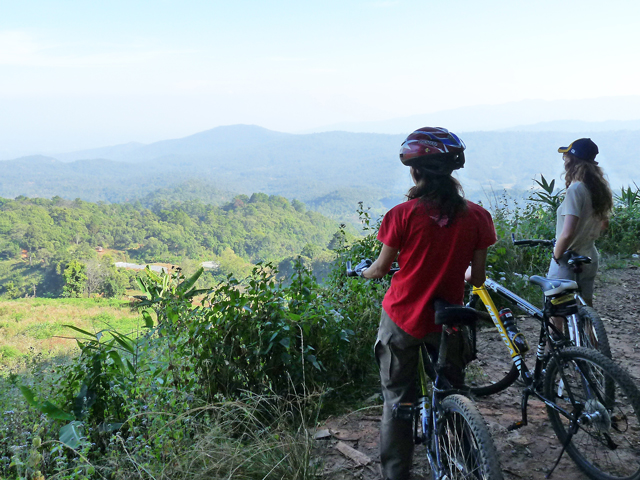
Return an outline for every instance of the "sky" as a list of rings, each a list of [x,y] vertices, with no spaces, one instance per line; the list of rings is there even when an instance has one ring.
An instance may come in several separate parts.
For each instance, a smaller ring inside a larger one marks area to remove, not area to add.
[[[185,136],[222,125],[255,124],[278,131],[299,132],[330,124],[381,120],[478,105],[494,105],[531,99],[561,100],[640,95],[640,64],[638,60],[640,3],[635,0],[598,2],[594,1],[409,0],[205,1],[137,0],[98,2],[34,0],[17,1],[0,0],[0,155],[59,152],[131,142],[148,142]]]

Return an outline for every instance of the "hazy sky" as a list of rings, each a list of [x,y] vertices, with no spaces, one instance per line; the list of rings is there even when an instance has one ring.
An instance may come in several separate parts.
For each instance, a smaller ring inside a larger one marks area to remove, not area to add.
[[[640,5],[639,1],[523,1],[519,0],[379,1],[210,1],[111,1],[107,2],[0,0],[0,152],[53,152],[135,141],[147,142],[184,136],[221,125],[245,123],[291,132],[344,121],[379,120],[478,104],[496,104],[527,99],[577,99],[640,94],[640,64],[638,60]]]

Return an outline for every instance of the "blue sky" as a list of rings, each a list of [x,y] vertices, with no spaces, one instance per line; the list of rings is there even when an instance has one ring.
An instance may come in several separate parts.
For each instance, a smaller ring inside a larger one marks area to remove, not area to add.
[[[498,104],[529,99],[578,99],[640,94],[640,63],[638,59],[640,2],[451,0],[447,2],[423,1],[162,1],[0,1],[0,113],[0,152],[60,151],[134,141],[147,142],[186,135],[221,125],[245,123],[291,132],[344,121],[380,120],[473,105]]]

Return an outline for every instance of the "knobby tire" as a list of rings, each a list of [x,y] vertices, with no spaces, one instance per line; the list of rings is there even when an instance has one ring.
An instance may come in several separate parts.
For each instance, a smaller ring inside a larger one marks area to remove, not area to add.
[[[548,363],[544,380],[544,396],[569,412],[575,411],[568,393],[569,388],[574,399],[583,410],[579,427],[567,447],[567,453],[588,477],[598,480],[640,480],[640,393],[633,380],[625,370],[597,351],[580,347],[571,347],[560,351]],[[560,414],[551,407],[547,406],[547,412],[552,426],[560,442],[564,444],[569,434],[569,420]]]
[[[439,420],[437,433],[440,446],[440,451],[443,467],[448,478],[452,480],[463,479],[503,480],[503,477],[496,449],[486,424],[475,404],[469,399],[461,395],[456,394],[448,396],[442,400],[443,415]]]

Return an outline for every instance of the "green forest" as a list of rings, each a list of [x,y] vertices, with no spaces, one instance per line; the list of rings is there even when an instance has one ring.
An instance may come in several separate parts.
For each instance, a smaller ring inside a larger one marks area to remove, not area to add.
[[[48,297],[92,295],[118,296],[135,285],[134,272],[113,267],[116,260],[138,264],[153,263],[182,266],[193,273],[204,260],[217,267],[208,269],[201,282],[222,278],[229,274],[246,275],[257,262],[283,263],[284,270],[293,258],[300,254],[320,272],[330,257],[328,247],[338,228],[336,223],[318,213],[308,210],[303,203],[261,193],[250,195],[239,195],[220,205],[207,204],[198,200],[178,201],[162,198],[148,198],[144,205],[140,202],[116,204],[92,203],[77,199],[72,201],[57,197],[50,199],[19,197],[0,201],[0,294],[10,298],[29,296]]]

